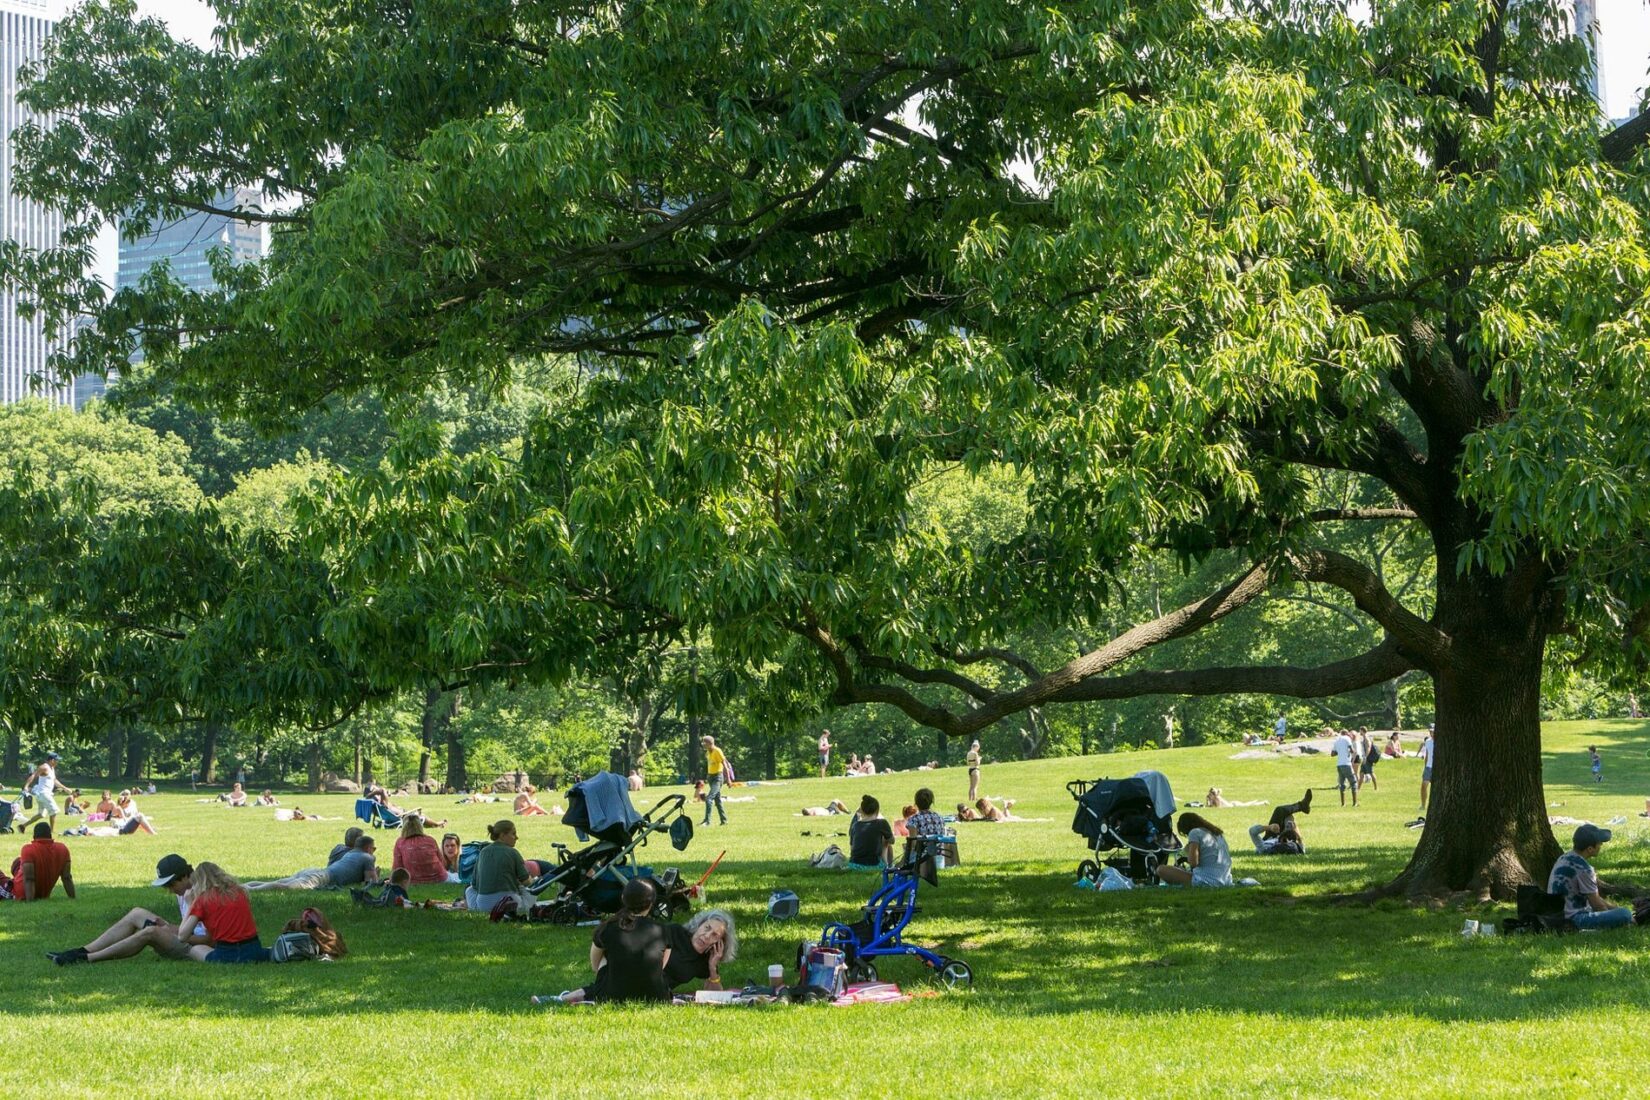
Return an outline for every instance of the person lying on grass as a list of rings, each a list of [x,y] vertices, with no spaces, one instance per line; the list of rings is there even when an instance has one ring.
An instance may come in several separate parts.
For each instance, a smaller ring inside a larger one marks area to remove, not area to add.
[[[825,807],[804,807],[801,811],[801,816],[826,816],[846,814],[851,812],[845,803],[838,799],[833,799]]]
[[[135,909],[90,944],[51,955],[55,964],[64,965],[132,957],[149,948],[164,958],[228,964],[268,961],[268,952],[261,944],[246,889],[214,863],[205,862],[191,869],[181,857],[169,856],[158,865],[156,883],[190,899],[179,926],[173,927],[144,910]]]
[[[308,890],[347,887],[378,882],[381,876],[376,865],[374,837],[364,833],[356,839],[354,848],[325,867],[305,869],[279,880],[249,882],[244,885],[246,890],[283,889]]]
[[[1015,803],[1014,799],[1004,799],[1002,806],[998,807],[992,799],[983,796],[975,801],[975,808],[978,815],[977,820],[992,822],[1017,821],[1022,819],[1012,814],[1011,810]]]
[[[1196,813],[1186,812],[1179,816],[1177,828],[1186,837],[1185,854],[1188,868],[1161,865],[1156,868],[1156,876],[1162,881],[1170,884],[1215,887],[1232,885],[1231,856],[1222,830]]]
[[[734,961],[738,953],[738,943],[733,917],[723,909],[707,909],[696,914],[684,924],[664,923],[669,953],[664,969],[665,984],[672,991],[694,980],[703,980],[705,989],[721,990],[720,965]],[[561,994],[559,1000],[568,1004],[599,999],[596,982],[588,986]]]
[[[1302,800],[1291,804],[1284,804],[1275,808],[1267,825],[1252,825],[1249,829],[1249,835],[1257,853],[1284,855],[1305,853],[1304,844],[1295,819],[1295,814],[1310,814],[1312,791],[1308,788]]]
[[[1575,831],[1572,851],[1559,857],[1550,874],[1547,888],[1549,893],[1564,895],[1565,901],[1565,916],[1580,930],[1619,928],[1634,922],[1634,909],[1614,906],[1602,899],[1596,873],[1590,861],[1598,856],[1604,843],[1609,841],[1613,835],[1611,830],[1588,823],[1582,825]]]
[[[850,853],[846,867],[850,870],[873,870],[892,865],[893,833],[890,824],[880,813],[880,805],[877,799],[868,794],[863,796],[859,809],[849,825]]]

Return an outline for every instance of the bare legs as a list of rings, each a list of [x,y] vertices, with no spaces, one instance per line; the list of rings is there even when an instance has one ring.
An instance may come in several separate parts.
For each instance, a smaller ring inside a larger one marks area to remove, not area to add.
[[[86,961],[94,962],[133,957],[148,947],[165,958],[181,959],[192,954],[191,947],[178,939],[176,928],[163,922],[140,927],[144,920],[159,920],[142,909],[135,909],[86,947]],[[126,934],[116,937],[124,929]]]

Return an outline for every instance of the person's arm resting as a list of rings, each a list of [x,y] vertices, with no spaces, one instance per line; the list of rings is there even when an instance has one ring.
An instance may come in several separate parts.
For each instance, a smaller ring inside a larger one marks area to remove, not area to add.
[[[67,897],[71,899],[76,899],[76,891],[72,873],[72,869],[70,865],[66,864],[62,872],[61,879]]]

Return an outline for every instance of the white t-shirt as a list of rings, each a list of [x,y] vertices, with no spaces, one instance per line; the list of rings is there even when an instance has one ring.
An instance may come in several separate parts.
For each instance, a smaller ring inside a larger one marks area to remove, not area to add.
[[[1331,748],[1336,758],[1337,766],[1351,766],[1352,750],[1350,739],[1343,734],[1337,736]]]
[[[1425,767],[1429,768],[1433,766],[1435,746],[1435,740],[1430,737],[1423,742],[1421,749],[1421,753]]]
[[[189,914],[189,910],[193,900],[193,895],[191,891],[187,892],[177,898],[180,911],[180,922],[187,918]],[[194,935],[206,935],[204,924],[197,924]]]

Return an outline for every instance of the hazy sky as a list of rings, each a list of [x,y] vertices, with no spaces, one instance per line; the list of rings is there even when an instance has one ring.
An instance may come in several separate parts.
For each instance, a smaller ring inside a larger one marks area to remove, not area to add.
[[[1606,108],[1611,118],[1625,117],[1637,101],[1640,90],[1650,82],[1646,72],[1650,67],[1650,0],[1596,0],[1600,30],[1600,59],[1604,77],[1604,96]],[[139,10],[163,17],[176,35],[204,43],[208,40],[212,24],[211,10],[197,0],[138,0]]]

